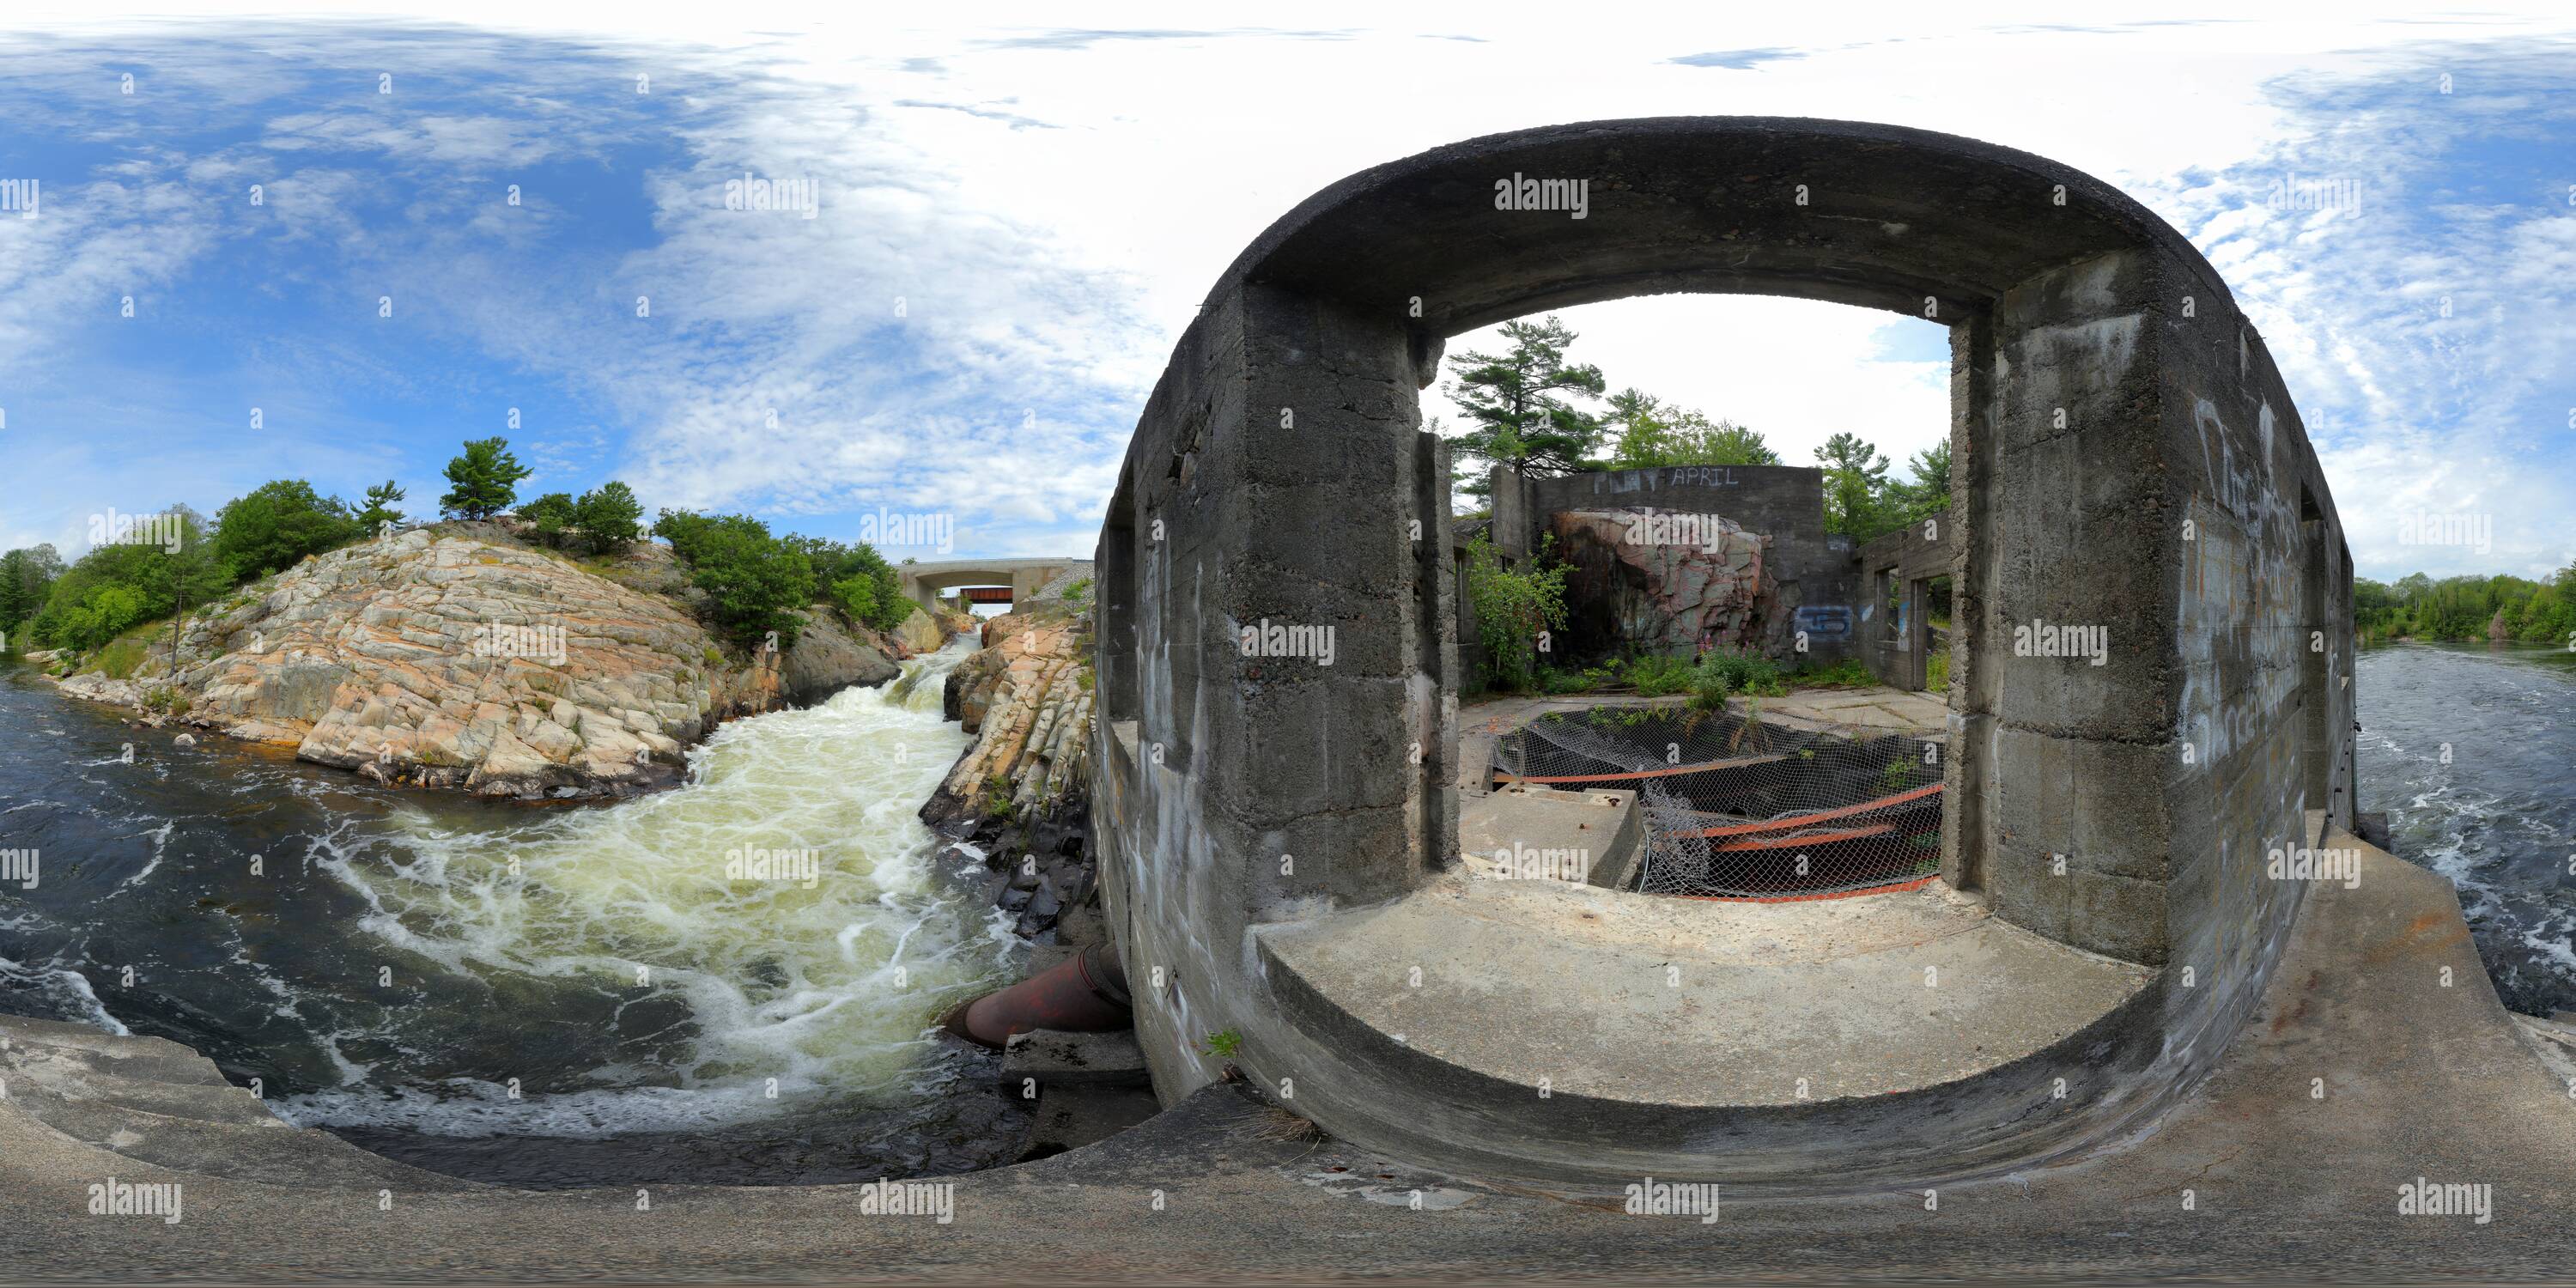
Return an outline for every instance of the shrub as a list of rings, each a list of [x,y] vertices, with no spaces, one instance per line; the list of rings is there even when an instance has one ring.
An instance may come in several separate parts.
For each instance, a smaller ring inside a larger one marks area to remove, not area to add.
[[[550,543],[559,543],[567,529],[574,525],[575,502],[569,493],[555,492],[539,496],[517,508],[518,515],[531,523],[539,534]]]
[[[1521,570],[1505,569],[1487,537],[1479,536],[1469,544],[1469,591],[1477,621],[1479,639],[1491,661],[1487,673],[1488,687],[1525,692],[1535,684],[1540,635],[1565,623],[1564,590],[1567,567],[1547,561],[1550,537],[1537,560]]]
[[[1677,657],[1653,655],[1630,659],[1623,668],[1626,681],[1641,695],[1653,697],[1683,692],[1691,687],[1692,663]]]
[[[1570,672],[1543,665],[1537,668],[1535,679],[1537,688],[1542,692],[1550,695],[1589,692],[1603,679],[1599,671]]]
[[[1781,681],[1779,667],[1768,658],[1758,653],[1718,650],[1704,655],[1695,669],[1694,691],[1708,680],[1718,681],[1725,692],[1776,696],[1786,694],[1787,688]]]
[[[691,566],[692,583],[709,594],[708,614],[723,633],[745,646],[759,645],[774,631],[781,649],[794,645],[803,619],[794,611],[812,602],[815,576],[804,552],[771,535],[764,523],[744,515],[705,516],[665,510],[653,530],[671,542],[676,553]]]
[[[306,480],[274,480],[224,505],[216,515],[213,537],[214,553],[232,580],[246,580],[288,568],[305,558],[349,543],[365,535],[365,530],[340,498],[318,496]]]
[[[132,627],[147,619],[146,599],[143,591],[129,584],[111,582],[94,587],[65,613],[61,642],[83,650],[103,647]]]
[[[584,544],[594,555],[620,552],[642,536],[640,504],[626,484],[613,480],[585,494],[571,505],[570,522],[580,530]]]

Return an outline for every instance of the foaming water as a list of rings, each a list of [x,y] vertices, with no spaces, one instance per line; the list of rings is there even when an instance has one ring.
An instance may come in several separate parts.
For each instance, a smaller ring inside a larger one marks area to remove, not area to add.
[[[2576,1009],[2576,883],[2568,879],[2572,837],[2576,839],[2576,794],[2567,789],[2567,766],[2576,763],[2576,653],[2542,645],[2399,645],[2365,650],[2357,661],[2358,771],[2362,809],[2387,811],[2398,856],[2446,876],[2459,891],[2465,918],[2503,1001],[2513,1009],[2539,1014]]]
[[[691,754],[688,782],[666,792],[605,805],[536,807],[376,789],[333,772],[218,743],[189,749],[15,681],[0,696],[9,716],[53,712],[57,721],[0,720],[0,837],[44,849],[45,879],[35,890],[0,890],[0,1008],[155,1033],[197,1046],[239,1079],[261,1078],[283,1118],[353,1134],[576,1139],[739,1129],[751,1123],[899,1112],[914,1139],[940,1134],[918,1109],[971,1063],[929,1033],[943,1008],[1008,978],[1018,949],[1003,918],[948,891],[928,865],[936,840],[916,816],[968,739],[939,713],[943,677],[970,646],[960,642],[878,689],[848,689],[820,706],[730,722]]]

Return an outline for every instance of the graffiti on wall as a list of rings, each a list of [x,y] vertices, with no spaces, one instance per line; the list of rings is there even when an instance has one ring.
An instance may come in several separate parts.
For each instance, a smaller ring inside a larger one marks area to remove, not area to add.
[[[1842,641],[1850,638],[1853,627],[1853,616],[1850,607],[1842,605],[1810,605],[1800,607],[1795,613],[1795,625],[1797,630],[1806,634],[1810,641]]]

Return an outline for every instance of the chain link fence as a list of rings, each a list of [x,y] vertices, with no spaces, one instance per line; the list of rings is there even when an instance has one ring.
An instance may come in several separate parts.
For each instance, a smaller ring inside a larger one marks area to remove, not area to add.
[[[1495,742],[1496,779],[1575,789],[1624,787],[1638,791],[1646,836],[1637,889],[1645,892],[1708,898],[1777,900],[1824,897],[1917,885],[1937,873],[1943,807],[1943,736],[1847,726],[1803,727],[1730,711],[1608,706],[1542,715]]]

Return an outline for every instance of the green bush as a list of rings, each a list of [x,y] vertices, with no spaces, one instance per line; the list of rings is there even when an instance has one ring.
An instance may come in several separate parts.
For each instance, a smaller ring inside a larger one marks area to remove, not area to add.
[[[1678,657],[1652,655],[1630,659],[1623,668],[1624,678],[1641,696],[1655,697],[1683,692],[1691,687],[1692,663]]]
[[[554,492],[539,496],[517,508],[518,515],[532,524],[538,533],[550,543],[560,543],[564,534],[575,523],[575,501],[569,493]]]
[[[880,631],[892,631],[914,612],[917,606],[901,592],[900,573],[866,542],[846,544],[821,538],[790,536],[784,541],[804,553],[814,569],[817,583],[831,588],[832,597],[854,621]],[[843,588],[854,580],[867,582],[867,589],[843,594]]]
[[[1588,692],[1601,683],[1602,675],[1598,670],[1579,672],[1562,671],[1542,664],[1537,669],[1535,676],[1536,686],[1541,692],[1552,695]]]
[[[1547,538],[1538,559],[1520,570],[1505,569],[1488,538],[1480,535],[1469,543],[1469,592],[1476,616],[1479,638],[1490,662],[1485,676],[1489,688],[1508,691],[1527,691],[1536,685],[1540,636],[1565,624],[1564,586],[1568,569],[1547,559],[1553,538]]]
[[[1774,696],[1785,695],[1788,690],[1775,663],[1760,653],[1721,651],[1707,653],[1693,669],[1691,686],[1694,708],[1715,709],[1723,706],[1729,695]]]
[[[654,525],[654,533],[670,541],[678,556],[690,565],[692,583],[709,594],[708,614],[725,635],[746,646],[758,646],[774,631],[781,649],[794,644],[803,620],[795,611],[812,602],[815,576],[804,552],[772,535],[762,522],[745,515],[706,516],[665,510]]]
[[[613,480],[585,494],[572,504],[571,523],[580,530],[584,545],[594,554],[618,553],[642,536],[640,504],[626,483]]]
[[[216,514],[213,537],[214,552],[233,581],[247,580],[289,568],[303,559],[361,539],[366,533],[349,507],[337,497],[320,497],[304,479],[271,481],[226,504]]]
[[[84,650],[103,648],[132,627],[147,620],[147,601],[143,591],[134,586],[122,583],[107,583],[95,587],[68,611],[64,619],[63,642]]]

